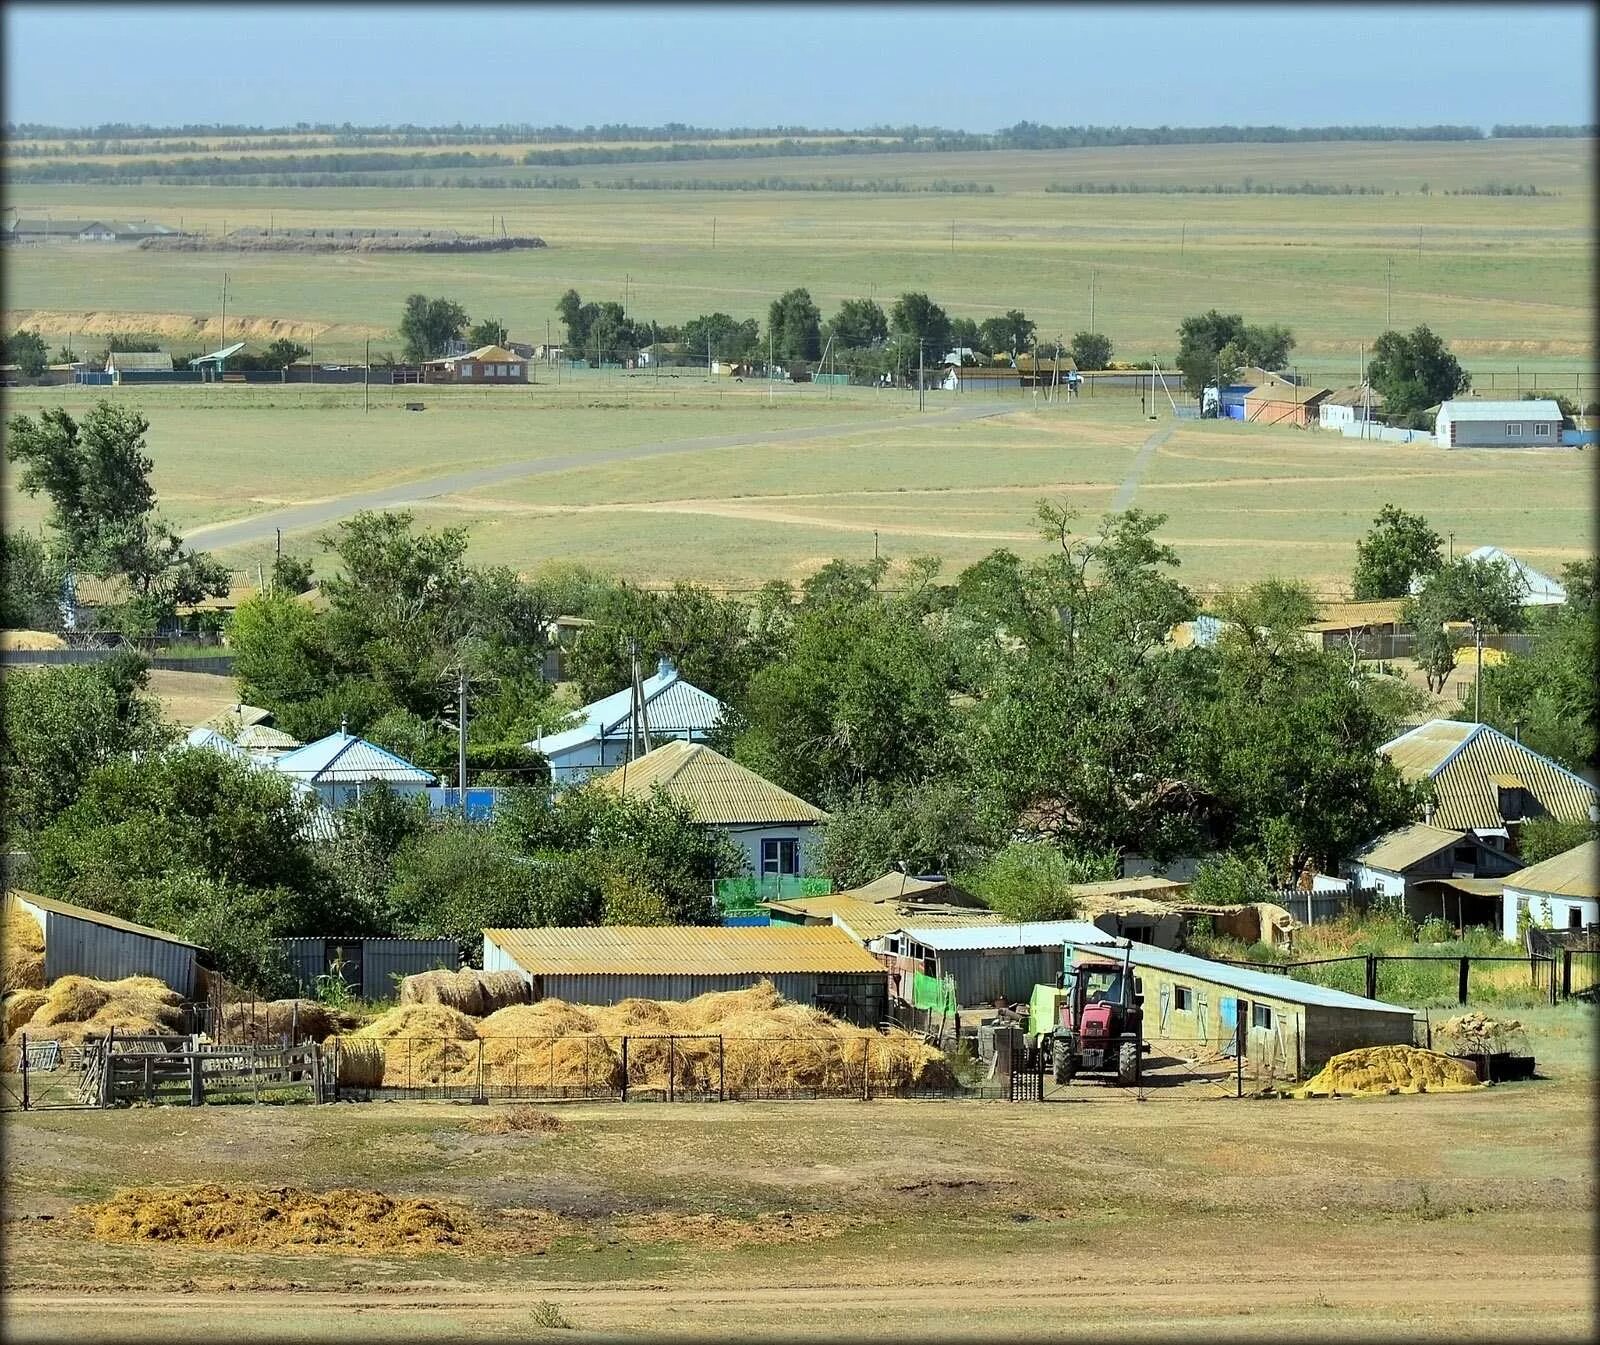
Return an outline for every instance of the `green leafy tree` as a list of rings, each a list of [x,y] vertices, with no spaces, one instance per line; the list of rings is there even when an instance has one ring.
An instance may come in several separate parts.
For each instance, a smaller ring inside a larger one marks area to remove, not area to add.
[[[129,884],[132,916],[138,923],[169,931],[210,951],[217,970],[233,985],[267,999],[295,994],[295,982],[280,938],[313,932],[320,912],[317,904],[288,889],[261,890],[223,881],[196,870],[178,870]],[[353,934],[364,927],[355,923],[336,932]]]
[[[370,930],[379,933],[389,932],[395,924],[387,893],[394,880],[394,859],[402,846],[429,826],[428,804],[421,796],[402,796],[381,780],[364,787],[355,803],[336,812],[334,836],[318,848],[317,859],[328,887],[340,894],[349,924],[348,932]]]
[[[271,570],[271,587],[273,591],[291,595],[307,593],[314,585],[314,563],[310,557],[296,557],[288,555],[277,555]]]
[[[237,606],[228,626],[228,642],[234,657],[234,673],[240,696],[247,702],[268,707],[280,716],[289,706],[305,702],[326,693],[335,679],[333,656],[324,638],[319,617],[307,604],[276,588],[244,600]]]
[[[47,346],[40,334],[33,330],[18,330],[5,343],[4,355],[6,362],[15,364],[20,375],[25,378],[36,378],[43,374],[47,366]]]
[[[820,313],[806,288],[795,288],[786,292],[770,305],[768,320],[773,359],[783,364],[816,360],[821,352]]]
[[[1354,597],[1359,601],[1402,598],[1410,595],[1413,581],[1437,573],[1443,563],[1441,552],[1443,541],[1422,516],[1410,513],[1391,504],[1384,504],[1366,536],[1357,542],[1355,567],[1352,580]]]
[[[894,341],[911,367],[915,367],[920,349],[927,364],[936,364],[950,347],[950,320],[946,311],[921,292],[906,292],[897,299],[890,312],[891,329]]]
[[[469,321],[468,312],[457,302],[444,298],[430,298],[421,294],[412,294],[407,298],[399,327],[399,334],[404,344],[404,359],[409,363],[419,363],[442,356],[449,342],[460,338]]]
[[[62,345],[55,354],[55,363],[65,365],[72,365],[78,362],[77,352],[70,345]]]
[[[262,359],[267,368],[284,369],[307,358],[311,353],[309,348],[287,338],[279,338],[270,343],[263,352]]]
[[[1227,906],[1271,902],[1275,895],[1266,864],[1259,856],[1230,851],[1206,858],[1198,867],[1189,887],[1187,898],[1198,904]]]
[[[1588,820],[1569,821],[1548,816],[1528,818],[1521,824],[1518,834],[1518,856],[1525,865],[1531,866],[1587,843],[1600,837],[1600,825]]]
[[[1377,338],[1367,369],[1367,378],[1374,390],[1382,396],[1386,414],[1419,422],[1426,409],[1455,397],[1470,387],[1470,377],[1440,339],[1426,325],[1420,325],[1407,334],[1388,330]]]
[[[691,356],[698,357],[709,355],[712,360],[745,360],[756,353],[760,340],[759,324],[753,319],[739,321],[721,311],[692,318],[682,329],[682,343]]]
[[[1214,308],[1203,314],[1182,319],[1178,328],[1179,346],[1176,362],[1182,374],[1185,389],[1192,396],[1197,397],[1218,378],[1222,352],[1231,345],[1237,352],[1228,359],[1244,363],[1245,324],[1241,314],[1221,314]],[[1222,376],[1231,372],[1224,367]]]
[[[1033,344],[1037,325],[1020,310],[1012,309],[1001,315],[984,321],[979,330],[979,340],[974,344],[991,354],[1015,354],[1028,350]]]
[[[959,875],[960,884],[1008,919],[1019,922],[1074,919],[1078,914],[1078,902],[1073,892],[1074,885],[1116,879],[1119,875],[1118,857],[1112,852],[1069,853],[1043,841],[1012,841],[968,873]]]
[[[416,937],[449,937],[480,953],[484,928],[527,927],[541,923],[536,917],[534,869],[494,829],[454,820],[432,824],[402,841],[393,857],[393,878],[387,895],[397,931]]]
[[[952,318],[950,326],[950,351],[965,350],[978,353],[987,353],[987,345],[977,322],[970,318]],[[977,363],[976,353],[961,357],[962,363]]]
[[[1075,363],[1080,370],[1104,370],[1110,365],[1114,349],[1111,339],[1102,333],[1081,331],[1072,336],[1070,352]]]
[[[857,789],[834,806],[823,834],[822,869],[840,888],[857,887],[896,869],[912,875],[961,871],[979,863],[1001,839],[1002,833],[992,820],[982,817],[971,788],[955,780],[941,779],[913,785],[878,784]]]
[[[147,664],[135,656],[123,656],[100,664],[48,666],[36,670],[12,669],[0,685],[0,770],[5,777],[4,806],[5,832],[9,838],[46,827],[79,796],[92,773],[135,752],[155,751],[171,739],[172,731],[161,723],[159,703],[144,693],[148,681]]]
[[[486,346],[504,346],[509,339],[509,332],[504,322],[496,318],[486,318],[472,325],[467,331],[466,340],[469,347],[476,349]]]
[[[569,347],[569,357],[575,357],[588,347],[588,326],[592,318],[593,304],[587,312],[578,291],[569,288],[561,297],[556,306],[556,310],[566,329],[566,340]]]
[[[828,329],[833,339],[836,353],[840,350],[864,350],[881,346],[889,335],[888,320],[881,306],[871,299],[851,299],[842,302],[838,311],[829,322]]]
[[[1290,329],[1277,324],[1247,325],[1243,331],[1240,343],[1244,363],[1270,370],[1282,369],[1288,362],[1290,354],[1297,342]]]
[[[41,630],[52,633],[61,627],[61,603],[64,575],[62,566],[40,537],[24,531],[0,533],[0,628]]]

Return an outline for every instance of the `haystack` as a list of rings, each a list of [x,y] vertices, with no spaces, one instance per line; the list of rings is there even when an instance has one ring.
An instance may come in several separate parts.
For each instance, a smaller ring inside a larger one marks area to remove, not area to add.
[[[486,1086],[495,1087],[522,1087],[535,1081],[555,1089],[613,1088],[621,1082],[620,1060],[613,1042],[596,1032],[595,1020],[587,1011],[554,998],[537,1003],[503,1008],[483,1020],[478,1029],[483,1045]]]
[[[3,983],[0,987],[5,993],[15,990],[41,990],[45,987],[43,931],[35,917],[14,900],[8,899],[6,903],[4,938]]]
[[[476,1079],[476,1024],[470,1017],[443,1005],[400,1005],[354,1033],[347,1041],[377,1042],[384,1052],[383,1087],[416,1087],[471,1083]]]
[[[405,977],[401,983],[399,1001],[401,1005],[441,1005],[475,1017],[487,1015],[509,1005],[529,1003],[532,991],[527,981],[515,971],[485,972],[464,968],[456,972],[436,970]]]
[[[289,998],[266,1002],[246,1000],[226,1002],[223,1012],[224,1039],[231,1043],[268,1044],[293,1036],[296,1041],[319,1040],[327,1036],[334,1026],[327,1007],[314,1000],[303,998]]]
[[[155,978],[139,976],[108,982],[80,976],[66,976],[53,982],[14,1031],[25,1029],[31,1041],[57,1040],[67,1044],[81,1044],[88,1036],[105,1037],[113,1028],[119,1036],[172,1034],[182,1030],[182,996]],[[20,1018],[23,1000],[7,1004],[8,1028],[14,1013]]]
[[[4,997],[5,1035],[9,1037],[25,1027],[38,1009],[44,1005],[48,998],[46,991],[34,989],[23,989],[9,992]]]
[[[1317,1075],[1292,1094],[1297,1097],[1325,1097],[1382,1094],[1464,1091],[1480,1086],[1475,1069],[1459,1060],[1430,1051],[1401,1044],[1358,1049],[1332,1057]]]
[[[29,629],[0,629],[0,650],[33,652],[63,649],[67,647],[65,640],[53,633]]]

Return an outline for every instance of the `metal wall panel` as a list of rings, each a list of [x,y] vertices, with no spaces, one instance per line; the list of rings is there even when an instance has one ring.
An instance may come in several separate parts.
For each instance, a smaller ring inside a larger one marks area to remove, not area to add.
[[[194,997],[197,985],[195,949],[32,906],[22,902],[44,929],[46,981],[73,974],[104,980],[117,980],[132,976],[154,976],[189,999]]]
[[[1035,984],[1053,984],[1064,965],[1064,947],[1054,946],[1032,953],[1009,949],[1002,952],[954,951],[938,954],[937,975],[954,977],[958,1004],[965,1007],[991,1004],[996,997],[1004,997],[1008,1003],[1028,1002]]]
[[[440,968],[454,971],[460,966],[460,948],[452,939],[369,938],[361,941],[363,950],[363,997],[374,1000],[398,998],[400,978]]]

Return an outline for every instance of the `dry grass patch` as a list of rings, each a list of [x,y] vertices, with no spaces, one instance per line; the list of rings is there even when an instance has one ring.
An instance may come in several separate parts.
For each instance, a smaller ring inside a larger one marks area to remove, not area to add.
[[[519,1105],[484,1119],[469,1122],[468,1129],[477,1134],[494,1135],[552,1133],[561,1131],[565,1124],[557,1115],[531,1106]]]

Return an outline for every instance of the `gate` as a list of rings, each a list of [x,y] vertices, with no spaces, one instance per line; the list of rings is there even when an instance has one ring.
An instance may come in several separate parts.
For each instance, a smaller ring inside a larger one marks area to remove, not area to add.
[[[1013,1102],[1032,1101],[1043,1102],[1045,1095],[1045,1077],[1047,1052],[1039,1047],[1021,1047],[1012,1054],[1012,1070],[1008,1078],[1008,1100]]]

